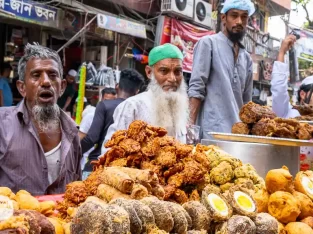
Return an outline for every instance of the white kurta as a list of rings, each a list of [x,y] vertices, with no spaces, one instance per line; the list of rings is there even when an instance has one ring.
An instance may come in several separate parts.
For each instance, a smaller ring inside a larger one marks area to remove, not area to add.
[[[290,100],[288,92],[288,84],[289,68],[287,64],[280,62],[276,61],[273,68],[271,84],[271,89],[273,101],[272,108],[275,113],[278,117],[287,118],[294,118],[301,115],[297,110],[293,109],[290,103]],[[313,147],[300,147],[300,170],[304,170],[313,169]]]
[[[112,136],[116,131],[120,130],[124,130],[128,129],[129,125],[135,120],[141,120],[146,122],[149,124],[153,125],[153,120],[155,115],[154,112],[154,103],[158,101],[153,97],[153,93],[150,91],[146,91],[135,96],[128,98],[117,107],[114,112],[113,117],[114,122],[109,128],[102,147],[101,154],[102,156],[106,151],[104,145]],[[176,132],[176,139],[185,144],[186,140],[186,132],[187,134],[186,127],[181,129],[177,134]]]

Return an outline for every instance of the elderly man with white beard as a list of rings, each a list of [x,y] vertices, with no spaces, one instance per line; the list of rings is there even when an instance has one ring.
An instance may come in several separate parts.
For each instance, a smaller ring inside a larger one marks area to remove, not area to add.
[[[141,120],[153,125],[163,127],[167,130],[169,135],[175,137],[180,141],[184,143],[186,140],[186,127],[188,123],[188,118],[189,114],[188,107],[188,100],[186,84],[183,77],[182,64],[183,56],[180,50],[175,46],[171,44],[163,44],[152,49],[149,55],[149,62],[147,67],[146,65],[146,76],[150,79],[150,83],[147,88],[147,91],[130,98],[129,98],[118,106],[115,111],[113,116],[114,122],[110,127],[104,142],[108,141],[117,130],[122,130],[127,129],[134,120]],[[102,153],[106,152],[103,146]]]
[[[25,48],[25,52],[19,63],[18,71],[19,77],[17,84],[18,89],[24,99],[17,107],[0,108],[0,186],[10,187],[13,192],[21,190],[26,190],[33,195],[55,194],[64,193],[66,184],[81,179],[81,170],[80,165],[81,155],[80,142],[76,125],[70,117],[57,106],[57,101],[64,91],[66,86],[66,81],[62,79],[63,72],[62,63],[58,54],[54,51],[36,44],[32,45],[28,44]]]

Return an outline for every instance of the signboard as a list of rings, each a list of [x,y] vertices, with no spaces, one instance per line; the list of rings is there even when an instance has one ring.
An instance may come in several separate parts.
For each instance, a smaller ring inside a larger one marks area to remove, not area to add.
[[[131,35],[132,36],[146,39],[147,38],[145,25],[133,22],[123,19],[111,16],[104,15],[102,14],[98,14],[97,17],[97,24],[99,28],[105,29],[117,32],[123,34]]]
[[[0,0],[0,13],[9,16],[23,20],[35,23],[44,24],[48,26],[52,26],[57,27],[57,16],[58,10],[55,8],[45,5],[28,0]]]
[[[313,33],[306,31],[301,31],[301,36],[299,40],[298,39],[295,45],[297,56],[299,58],[301,58],[305,60],[312,61],[313,63]]]
[[[172,19],[171,22],[171,40],[170,42],[175,45],[182,50],[183,54],[184,54],[183,67],[183,71],[185,72],[192,73],[193,53],[194,47],[198,40],[202,38],[203,36],[210,35],[214,34],[214,32],[197,26],[192,25],[192,24],[174,19]]]

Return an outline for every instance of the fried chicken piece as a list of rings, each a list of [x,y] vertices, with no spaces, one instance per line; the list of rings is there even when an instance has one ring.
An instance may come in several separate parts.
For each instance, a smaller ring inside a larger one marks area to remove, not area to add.
[[[184,161],[184,170],[181,172],[184,178],[184,183],[189,184],[196,184],[202,180],[205,173],[206,172],[202,165],[198,163],[192,159],[185,158]]]
[[[184,164],[182,163],[178,163],[176,164],[172,167],[165,171],[163,174],[165,178],[168,178],[173,175],[180,172],[184,169]]]
[[[141,148],[139,143],[136,141],[132,139],[125,139],[119,143],[119,146],[128,154],[136,153],[140,151]]]
[[[230,131],[234,134],[238,134],[249,135],[250,133],[250,129],[248,124],[241,122],[237,122],[239,123],[235,123],[232,127],[232,131]]]
[[[173,166],[176,162],[176,150],[174,146],[165,146],[160,149],[156,157],[155,158],[156,164],[157,164],[163,167],[169,167]]]
[[[158,175],[160,180],[161,170],[162,168],[160,167],[162,166],[156,165],[154,160],[151,161],[150,162],[148,161],[142,161],[140,167],[140,169],[146,170],[147,169],[152,171]]]
[[[177,157],[181,159],[182,158],[184,158],[188,156],[192,151],[194,147],[192,146],[194,145],[188,145],[182,144],[178,142],[177,141],[175,145],[176,149],[176,153]]]
[[[139,120],[135,120],[130,124],[127,132],[127,136],[132,139],[138,142],[143,142],[146,136],[146,133],[145,129],[147,126],[147,124],[143,121]]]
[[[197,144],[196,147],[195,151],[198,152],[205,152],[210,150],[211,148],[208,146],[203,145],[201,144]]]
[[[154,140],[158,139],[159,143],[159,144],[161,147],[168,146],[173,146],[176,142],[175,138],[170,136],[165,136],[161,137],[158,137]]]
[[[85,201],[88,196],[88,192],[85,184],[81,181],[76,181],[66,185],[66,189],[65,193],[64,198],[78,205],[79,204]]]
[[[305,103],[302,105],[297,105],[293,106],[293,110],[294,109],[298,110],[301,116],[310,115],[312,115],[313,113],[313,106]]]
[[[194,189],[190,195],[189,197],[189,201],[200,201],[200,197],[199,193],[197,189]]]
[[[254,125],[251,131],[252,134],[258,136],[270,136],[274,133],[276,129],[276,125],[274,121],[270,119],[266,118],[267,119],[262,119]]]
[[[178,189],[176,189],[173,195],[173,197],[177,203],[182,204],[183,204],[187,202],[188,202],[188,197],[186,193],[182,190]]]
[[[110,148],[114,146],[120,144],[118,143],[126,138],[126,135],[127,131],[125,130],[119,130],[115,132],[112,136],[110,140],[106,142],[105,146],[106,148]]]
[[[313,121],[313,115],[303,115],[305,116],[301,116],[295,117],[296,120],[303,121]]]
[[[148,143],[144,144],[141,150],[142,154],[148,157],[154,157],[158,152],[160,148],[160,145],[159,138],[156,138],[152,140],[147,142]]]
[[[123,158],[125,155],[125,150],[122,148],[118,146],[114,146],[114,147],[110,149],[110,150],[106,152],[104,156],[101,156],[105,158],[102,160],[105,160],[104,166],[108,166],[111,162],[119,158]]]
[[[195,152],[192,157],[205,168],[205,169],[210,170],[210,161],[208,159],[207,155],[205,153],[199,152]]]
[[[170,198],[174,193],[176,191],[176,187],[173,185],[169,184],[163,187],[165,192],[164,200],[168,201]]]
[[[302,124],[301,122],[299,129],[298,128],[297,138],[301,140],[308,140],[312,139],[312,135],[310,131],[310,125],[308,124]]]
[[[178,173],[169,177],[167,183],[170,185],[172,185],[176,187],[177,188],[181,186],[182,186],[182,185],[184,182],[184,175],[180,173]]]
[[[255,123],[264,118],[274,119],[276,116],[276,115],[269,107],[265,106],[261,106],[252,102],[249,102],[242,107],[239,114],[241,121],[248,124]]]
[[[143,161],[143,156],[140,152],[138,153],[130,154],[127,158],[127,167],[136,167],[136,168],[140,166],[142,159]]]
[[[149,130],[153,132],[157,133],[158,138],[159,137],[162,137],[166,135],[167,134],[167,130],[165,128],[152,126],[150,125],[148,125],[147,128],[147,130]]]
[[[103,170],[103,168],[101,167],[99,167],[89,175],[85,181],[83,181],[90,196],[96,195],[98,186],[102,183],[101,174]]]
[[[127,158],[119,158],[121,159],[117,159],[115,160],[108,165],[111,167],[126,167],[127,165]]]

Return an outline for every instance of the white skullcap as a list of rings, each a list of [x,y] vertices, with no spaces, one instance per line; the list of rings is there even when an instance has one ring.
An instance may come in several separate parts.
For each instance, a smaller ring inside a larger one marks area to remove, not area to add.
[[[76,77],[77,76],[77,72],[75,70],[71,69],[68,73],[69,76]]]
[[[250,16],[255,12],[255,8],[253,3],[249,0],[226,0],[223,7],[221,11],[222,14],[226,14],[229,10],[234,9],[246,11],[248,11],[249,16]]]
[[[310,77],[306,77],[301,83],[301,85],[308,85],[313,84],[313,76],[308,76]]]

